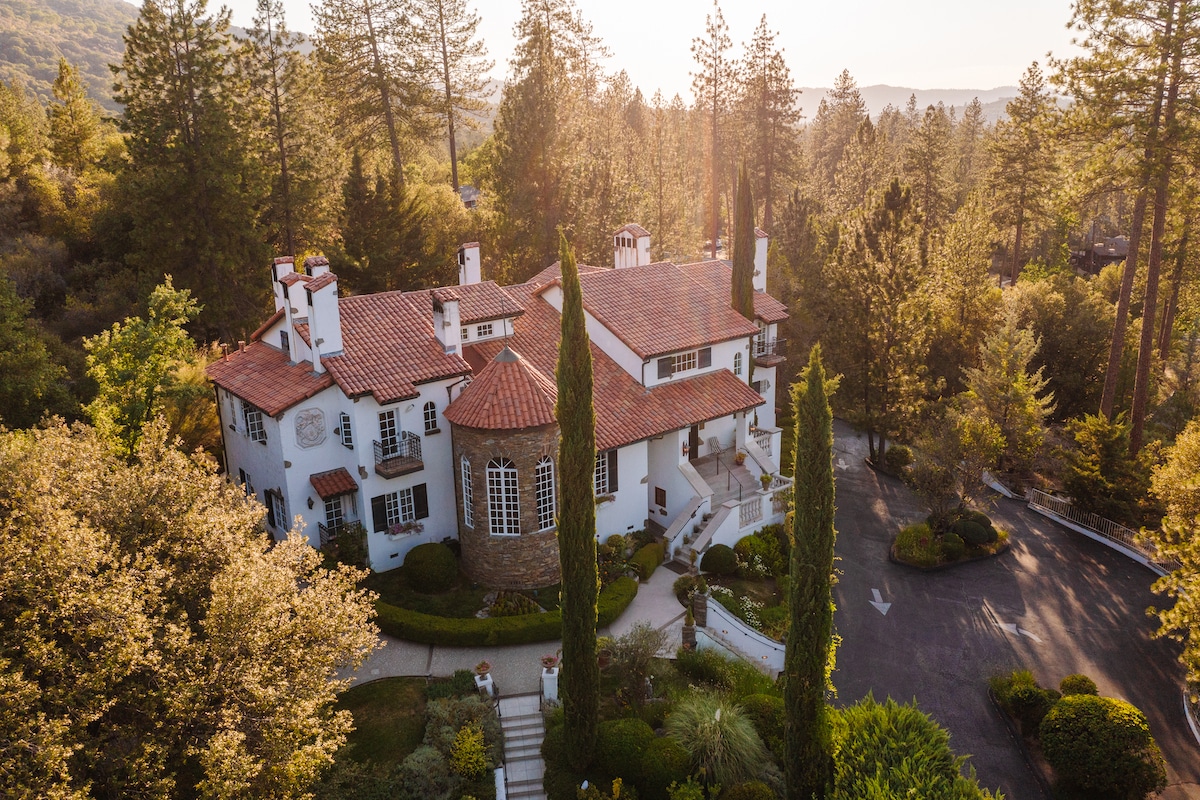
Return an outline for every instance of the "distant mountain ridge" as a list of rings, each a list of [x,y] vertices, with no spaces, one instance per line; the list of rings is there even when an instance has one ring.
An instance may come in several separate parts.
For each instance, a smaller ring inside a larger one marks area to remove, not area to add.
[[[877,117],[886,106],[891,105],[902,110],[906,107],[910,97],[915,95],[918,108],[922,109],[941,102],[948,108],[955,108],[960,117],[963,110],[973,99],[978,98],[983,108],[985,117],[990,123],[1005,118],[1005,107],[1008,101],[1017,96],[1020,89],[1016,86],[1003,86],[985,90],[969,89],[930,89],[926,90],[877,84],[858,88],[872,117]],[[802,87],[800,102],[809,121],[814,117],[821,100],[831,89],[818,87]]]

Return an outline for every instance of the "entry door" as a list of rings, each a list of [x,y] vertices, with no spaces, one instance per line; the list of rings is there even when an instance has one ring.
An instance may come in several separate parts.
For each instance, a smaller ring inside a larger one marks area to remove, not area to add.
[[[698,457],[700,441],[698,426],[694,425],[689,429],[689,444],[688,457],[689,461],[695,461]]]

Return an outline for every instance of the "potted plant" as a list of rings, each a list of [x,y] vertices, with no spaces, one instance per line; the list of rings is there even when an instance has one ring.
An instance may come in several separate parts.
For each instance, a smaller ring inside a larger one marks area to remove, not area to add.
[[[476,665],[474,669],[477,675],[481,677],[486,676],[490,671],[491,667],[490,662],[483,660]]]
[[[763,473],[760,477],[760,481],[762,485],[763,491],[768,490],[773,480],[773,476],[767,473]]]
[[[545,654],[540,659],[543,670],[550,671],[557,667],[559,660],[558,656],[553,654]]]
[[[738,450],[734,456],[734,463],[737,465],[743,465],[746,459],[746,452],[742,450]]]

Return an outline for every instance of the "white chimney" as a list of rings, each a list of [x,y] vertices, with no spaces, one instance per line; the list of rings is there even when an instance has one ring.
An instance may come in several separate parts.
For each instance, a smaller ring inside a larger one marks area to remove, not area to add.
[[[755,232],[756,241],[755,246],[753,286],[755,290],[766,293],[767,274],[768,234],[761,229],[756,227]]]
[[[304,264],[306,273],[311,277],[315,278],[330,272],[330,266],[327,258],[323,256],[310,256],[305,259]]]
[[[645,265],[650,263],[650,233],[640,225],[634,224],[627,224],[614,234],[614,267],[619,268]]]
[[[459,353],[461,345],[460,297],[453,288],[444,288],[431,291],[433,314],[433,323],[435,335],[443,347],[445,353]]]
[[[306,283],[304,287],[308,306],[308,316],[309,334],[313,354],[312,363],[315,372],[321,373],[325,371],[321,360],[322,356],[342,354],[343,348],[336,275],[328,271],[326,264],[326,271]]]
[[[478,242],[471,242],[462,244],[458,250],[459,285],[479,284],[481,280],[480,246]]]
[[[280,279],[286,275],[294,272],[294,258],[290,256],[275,258],[272,265],[272,286],[275,304],[275,308],[277,312],[284,308],[285,300],[285,292],[283,284],[280,283]]]

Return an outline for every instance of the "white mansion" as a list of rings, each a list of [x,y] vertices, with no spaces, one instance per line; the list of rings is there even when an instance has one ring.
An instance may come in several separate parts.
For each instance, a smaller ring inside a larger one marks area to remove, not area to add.
[[[456,537],[462,545],[463,568],[478,582],[500,588],[548,585],[558,581],[555,387],[562,295],[557,263],[525,283],[506,287],[481,279],[478,244],[466,244],[459,250],[460,284],[431,290],[342,297],[325,258],[308,258],[299,273],[290,259],[276,259],[271,274],[276,311],[245,343],[207,369],[217,391],[228,471],[265,502],[269,531],[282,538],[298,515],[314,547],[358,520],[366,530],[370,565],[377,570],[396,568],[415,545]],[[597,453],[595,479],[598,540],[650,526],[666,536],[672,556],[735,540],[766,523],[781,521],[789,480],[779,477],[780,432],[775,423],[777,325],[787,317],[784,305],[766,293],[766,236],[757,232],[754,322],[732,310],[729,262],[649,263],[650,234],[633,224],[614,234],[614,268],[580,267],[586,322],[593,352]]]

